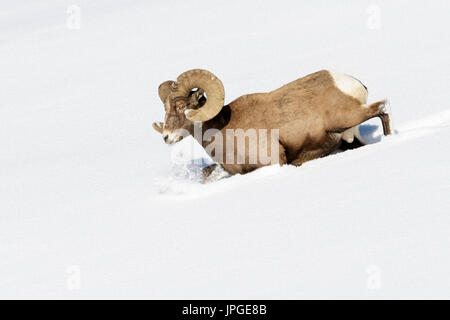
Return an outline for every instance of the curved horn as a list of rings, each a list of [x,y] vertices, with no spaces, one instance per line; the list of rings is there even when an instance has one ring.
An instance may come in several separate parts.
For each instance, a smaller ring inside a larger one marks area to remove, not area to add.
[[[171,91],[171,88],[174,83],[174,81],[165,81],[159,86],[158,90],[159,96],[163,103],[165,103],[167,98]]]
[[[164,123],[162,122],[154,122],[152,125],[152,126],[157,132],[161,134],[163,133]]]
[[[187,97],[193,88],[198,88],[204,90],[207,96],[207,100],[204,106],[198,109],[190,111],[186,116],[190,121],[201,121],[203,122],[213,118],[220,112],[224,104],[224,88],[222,83],[215,75],[208,71],[199,69],[193,69],[195,70],[190,70],[183,73],[178,77],[176,82],[172,89],[174,97],[178,96]]]

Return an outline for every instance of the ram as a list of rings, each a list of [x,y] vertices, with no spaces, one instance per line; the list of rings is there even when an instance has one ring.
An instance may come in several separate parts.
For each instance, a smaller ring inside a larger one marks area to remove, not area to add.
[[[368,89],[358,80],[348,75],[322,70],[291,82],[274,91],[244,95],[224,106],[224,88],[222,82],[210,71],[195,69],[183,73],[174,81],[166,81],[159,86],[159,95],[165,107],[165,121],[153,124],[154,129],[161,133],[166,144],[174,144],[190,134],[201,144],[213,159],[229,174],[246,173],[263,166],[277,163],[281,165],[288,164],[299,166],[307,161],[325,156],[339,148],[343,140],[351,143],[355,137],[360,140],[358,126],[367,120],[376,117],[381,119],[384,135],[391,134],[390,121],[386,109],[386,100],[367,104]],[[245,152],[236,141],[236,132],[247,133],[254,129],[258,139],[249,142],[249,148],[244,142]],[[250,149],[260,155],[265,153],[272,161],[263,161],[259,158],[255,160]],[[269,143],[262,143],[260,137],[275,137]],[[210,173],[213,166],[204,171]],[[212,130],[213,134],[206,134]],[[271,135],[276,131],[277,135]],[[215,146],[211,148],[213,141]]]

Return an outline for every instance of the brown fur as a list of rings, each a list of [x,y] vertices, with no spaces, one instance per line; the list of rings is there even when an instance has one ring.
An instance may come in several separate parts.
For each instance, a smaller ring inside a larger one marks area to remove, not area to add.
[[[325,156],[337,149],[341,142],[340,133],[359,124],[373,117],[380,117],[383,121],[383,126],[386,135],[390,133],[389,118],[383,111],[384,102],[378,102],[368,106],[362,105],[360,101],[340,91],[334,83],[333,79],[328,71],[319,71],[285,85],[278,89],[271,92],[245,95],[240,97],[224,107],[218,115],[212,119],[203,123],[203,132],[210,128],[220,129],[225,140],[227,129],[269,129],[279,129],[279,156],[278,163],[298,165],[310,160]],[[190,102],[189,98],[166,102],[166,118],[164,130],[170,132],[178,128],[185,128],[193,135],[194,124],[184,116],[184,112]],[[223,168],[231,174],[246,173],[264,165],[260,163],[254,164],[249,164],[247,151],[245,164],[222,164]],[[204,148],[211,142],[199,141]],[[228,142],[224,141],[224,150]],[[235,141],[235,154],[237,146]]]

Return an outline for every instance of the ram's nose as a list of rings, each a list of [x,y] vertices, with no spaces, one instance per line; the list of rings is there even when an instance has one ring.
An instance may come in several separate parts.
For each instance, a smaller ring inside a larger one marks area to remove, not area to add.
[[[168,143],[167,142],[169,136],[167,135],[169,134],[164,134],[163,136],[164,142]]]

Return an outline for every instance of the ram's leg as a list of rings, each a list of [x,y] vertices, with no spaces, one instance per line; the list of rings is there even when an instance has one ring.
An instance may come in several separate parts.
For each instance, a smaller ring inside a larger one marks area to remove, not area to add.
[[[204,183],[219,180],[230,176],[230,173],[225,170],[224,167],[219,164],[212,164],[202,169],[202,183]]]
[[[341,143],[341,135],[337,133],[327,133],[326,137],[324,141],[318,149],[301,151],[299,153],[297,156],[290,164],[297,166],[299,166],[308,161],[323,157],[328,155],[338,149]]]
[[[284,147],[280,142],[279,144],[279,149],[278,160],[278,164],[281,166],[287,164],[287,160],[286,151]]]
[[[202,169],[202,178],[204,179],[210,176],[213,171],[218,167],[218,164],[213,164],[208,166],[207,166]]]
[[[376,102],[366,107],[368,111],[368,117],[365,121],[369,119],[377,117],[381,119],[383,130],[384,135],[388,135],[391,134],[390,121],[389,114],[387,113],[387,109],[386,105],[388,101],[384,100],[382,101]]]
[[[384,135],[388,135],[391,134],[390,121],[389,115],[387,112],[387,107],[386,109],[387,100],[382,100],[384,101],[376,102],[368,106],[367,107],[369,112],[368,114],[369,118],[365,120],[377,117],[381,119],[383,130]]]
[[[391,133],[390,119],[389,114],[382,112],[384,113],[380,113],[378,116],[380,119],[382,123],[383,131],[384,135],[390,135]]]
[[[386,101],[381,101],[366,105],[355,105],[351,108],[347,108],[344,112],[333,118],[330,122],[328,126],[328,132],[339,132],[341,133],[366,121],[372,118],[376,117],[380,117],[386,127],[387,132],[389,131],[387,126],[388,120],[386,109]]]

